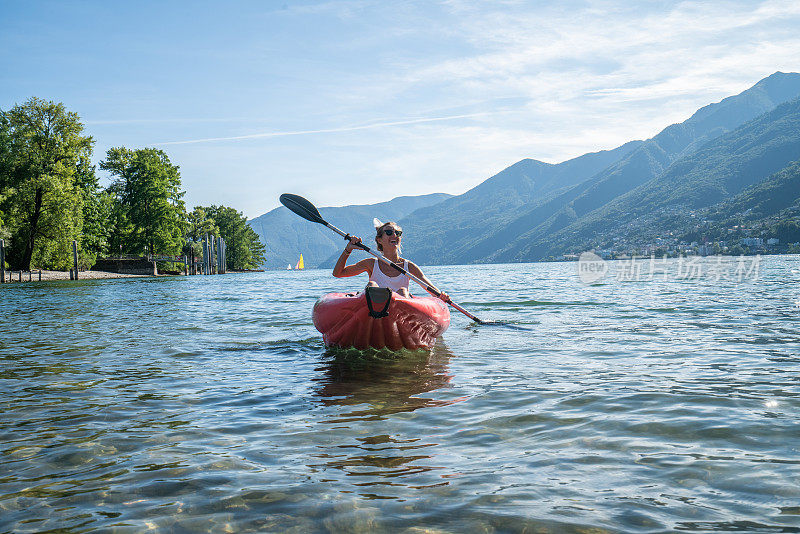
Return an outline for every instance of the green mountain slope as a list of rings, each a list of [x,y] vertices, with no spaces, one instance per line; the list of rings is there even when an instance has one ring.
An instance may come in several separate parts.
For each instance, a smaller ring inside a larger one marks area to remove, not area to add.
[[[705,208],[671,207],[656,210],[606,234],[602,248],[610,248],[619,253],[645,253],[659,249],[661,255],[669,249],[681,250],[680,243],[688,244],[693,243],[710,245],[706,253],[725,252],[739,254],[749,251],[740,244],[743,238],[761,237],[762,244],[772,237],[780,241],[770,245],[770,251],[785,252],[798,249],[792,243],[800,242],[800,162],[794,160],[781,170],[758,183],[723,201]]]
[[[718,220],[732,220],[737,217],[744,217],[748,220],[769,218],[780,214],[789,209],[797,209],[800,204],[800,161],[794,161],[783,169],[762,182],[746,189],[734,197],[713,207],[708,213],[708,217]]]
[[[520,242],[527,238],[515,259],[529,261],[574,250],[591,248],[615,238],[644,241],[668,230],[670,225],[665,223],[665,215],[669,214],[680,221],[680,214],[715,205],[735,197],[748,187],[761,182],[800,158],[800,99],[795,99],[708,143],[696,152],[678,160],[659,176],[623,195],[599,209],[542,238],[537,236],[523,236]],[[743,196],[738,203],[754,200]]]
[[[248,222],[265,245],[267,258],[262,268],[269,269],[285,269],[288,264],[294,266],[302,252],[307,269],[315,267],[344,247],[344,241],[336,234],[320,225],[308,222],[281,206]],[[365,240],[375,232],[371,221],[376,217],[383,221],[398,220],[417,209],[439,203],[452,196],[438,192],[437,194],[398,197],[387,202],[369,205],[360,205],[320,208],[320,212],[327,221],[347,232],[362,236]]]
[[[566,244],[573,245],[582,238],[588,240],[594,236],[597,228],[583,226],[582,218],[663,173],[673,162],[688,158],[707,142],[783,103],[779,99],[796,98],[800,93],[800,74],[775,73],[740,94],[702,108],[684,123],[669,126],[653,138],[648,140],[625,158],[588,180],[552,199],[545,205],[535,205],[512,221],[509,226],[516,229],[516,237],[509,239],[489,235],[484,239],[495,241],[498,245],[493,253],[484,249],[458,259],[463,262],[480,261],[531,261],[549,256]],[[598,220],[596,224],[612,224],[614,221]]]
[[[404,249],[407,256],[422,264],[449,263],[461,248],[472,246],[476,235],[482,235],[494,228],[502,227],[518,209],[538,199],[546,199],[569,187],[581,182],[636,149],[641,142],[633,141],[612,150],[591,153],[557,164],[550,164],[528,158],[516,163],[463,194],[433,206],[417,210],[410,216],[400,221],[406,233],[404,237]]]
[[[729,229],[734,227],[751,229],[747,233],[769,238],[777,238],[779,242],[778,246],[781,251],[789,251],[789,244],[800,242],[800,161],[795,161],[763,182],[748,188],[728,201],[719,204],[707,210],[704,216],[708,222],[705,228],[698,229],[702,232],[701,239],[712,240],[730,240],[731,234]],[[796,244],[792,249],[797,250]]]

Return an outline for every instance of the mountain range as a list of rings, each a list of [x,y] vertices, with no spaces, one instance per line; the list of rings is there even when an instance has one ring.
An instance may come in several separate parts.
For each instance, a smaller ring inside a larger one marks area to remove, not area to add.
[[[800,159],[800,99],[795,99],[779,106],[708,143],[696,151],[678,160],[657,177],[617,197],[600,208],[550,236],[556,247],[584,248],[605,237],[638,234],[642,240],[648,232],[662,232],[672,230],[663,224],[656,224],[654,217],[662,213],[676,210],[685,213],[719,204],[733,199],[746,188],[762,182]],[[557,249],[551,246],[544,254],[553,254]]]
[[[341,218],[342,228],[369,235],[372,218],[382,209],[392,209],[385,219],[398,220],[404,230],[404,255],[421,264],[448,264],[535,261],[604,246],[624,238],[631,242],[652,239],[678,228],[667,228],[686,218],[679,216],[731,202],[744,202],[750,188],[774,178],[800,158],[800,74],[777,72],[741,93],[703,107],[682,123],[670,125],[650,139],[626,143],[614,149],[586,154],[555,165],[531,159],[519,161],[459,196],[429,195],[422,197],[407,197],[376,205],[324,209]],[[285,267],[284,259],[300,252],[299,246],[323,247],[312,258],[327,265],[342,245],[334,233],[309,234],[308,222],[285,219],[279,208],[250,222],[267,246],[268,258],[280,256],[282,260],[267,262],[267,268]]]
[[[289,265],[294,266],[302,253],[307,267],[316,267],[325,262],[333,255],[338,255],[344,247],[344,242],[341,237],[323,226],[305,221],[282,206],[248,221],[265,246],[266,260],[262,267],[266,269],[284,269]],[[330,223],[346,232],[361,236],[366,242],[374,231],[372,223],[374,217],[384,221],[397,221],[418,209],[441,202],[452,195],[438,193],[421,196],[403,196],[378,204],[320,208],[321,215]]]

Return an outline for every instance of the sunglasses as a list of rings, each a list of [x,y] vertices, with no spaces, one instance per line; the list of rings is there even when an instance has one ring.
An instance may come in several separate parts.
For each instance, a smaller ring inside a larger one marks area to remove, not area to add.
[[[383,230],[383,234],[388,236],[397,235],[399,238],[402,234],[402,230],[396,230],[392,228],[387,228]]]

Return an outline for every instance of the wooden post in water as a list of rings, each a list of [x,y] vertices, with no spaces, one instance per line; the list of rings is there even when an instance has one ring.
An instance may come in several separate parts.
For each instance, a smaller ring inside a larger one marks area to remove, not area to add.
[[[213,274],[212,264],[213,254],[212,246],[213,236],[209,234],[208,243],[207,241],[208,253],[206,271],[207,276]]]
[[[215,274],[215,245],[214,247],[215,238],[212,234],[209,244],[210,249],[209,266],[210,267],[209,272],[211,275]]]
[[[221,248],[220,246],[221,254],[221,267],[222,273],[226,273],[227,272],[226,261],[226,246],[225,241],[222,237],[221,240]]]
[[[42,277],[42,273],[41,269],[39,269],[38,276],[38,281],[42,282],[41,281]]]
[[[5,245],[4,240],[0,239],[0,283],[5,283]]]
[[[222,265],[222,237],[217,237],[217,274],[223,274]]]
[[[203,239],[203,260],[202,275],[206,275],[207,273],[207,268],[206,270],[207,262],[207,233],[206,235]]]
[[[79,279],[78,278],[78,262],[77,241],[73,239],[73,265],[75,273],[75,280]]]

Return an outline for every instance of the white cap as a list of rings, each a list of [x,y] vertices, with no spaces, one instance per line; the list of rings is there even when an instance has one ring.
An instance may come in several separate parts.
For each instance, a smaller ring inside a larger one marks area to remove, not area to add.
[[[385,223],[383,223],[377,218],[373,218],[373,226],[377,229],[381,227]]]

